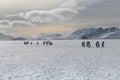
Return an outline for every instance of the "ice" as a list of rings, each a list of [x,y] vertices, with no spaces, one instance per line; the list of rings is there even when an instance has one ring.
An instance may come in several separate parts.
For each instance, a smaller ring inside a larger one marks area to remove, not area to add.
[[[81,45],[82,41],[86,41],[84,40],[59,40],[55,41],[51,41],[53,42],[53,46],[43,46],[41,41],[38,42],[41,44],[37,45],[36,44],[37,41],[32,41],[33,43],[33,45],[26,45],[22,44],[25,42],[21,41],[1,41],[0,44],[0,80],[120,80],[120,47],[119,49],[120,44],[120,40],[88,40],[91,42],[92,46],[91,48],[82,48]],[[103,48],[96,48],[95,46],[95,42],[97,41],[101,41],[99,42],[105,41],[105,47]]]

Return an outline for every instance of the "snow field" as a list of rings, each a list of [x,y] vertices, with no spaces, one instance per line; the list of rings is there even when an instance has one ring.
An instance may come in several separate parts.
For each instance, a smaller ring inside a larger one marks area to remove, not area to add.
[[[44,46],[42,45],[42,41],[38,41],[40,42],[40,45],[36,46],[36,41],[33,41],[33,45],[23,45],[23,41],[4,41],[0,42],[0,80],[120,80],[120,50],[119,46],[120,44],[120,40],[104,40],[105,41],[105,48],[97,48],[95,47],[95,43],[97,40],[90,40],[92,45],[92,48],[82,48],[81,46],[82,40],[62,40],[58,41],[53,41],[53,46]],[[103,40],[98,40],[98,41],[102,42]]]

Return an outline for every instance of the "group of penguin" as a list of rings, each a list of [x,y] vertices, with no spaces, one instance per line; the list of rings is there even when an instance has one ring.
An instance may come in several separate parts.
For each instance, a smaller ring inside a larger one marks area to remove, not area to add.
[[[90,48],[91,46],[91,45],[90,41],[85,41],[87,42],[83,41],[81,45],[82,47],[86,47]],[[101,43],[98,41],[96,42],[96,46],[97,48],[104,47],[105,47],[105,42],[103,40]]]
[[[54,45],[53,44],[53,42],[49,41],[43,41],[43,45],[50,46]],[[24,41],[24,45],[33,45],[33,42],[29,41]],[[39,42],[36,42],[36,45],[39,45]]]
[[[89,41],[83,41],[81,45],[82,47],[86,47],[91,48],[91,42]],[[105,42],[103,41],[100,43],[98,40],[96,43],[96,47],[99,48],[100,47],[104,47],[105,46]],[[53,44],[53,42],[49,41],[43,41],[43,45],[50,46],[54,45]],[[33,45],[33,42],[28,41],[24,41],[24,45]],[[39,45],[39,42],[36,42],[36,45]]]

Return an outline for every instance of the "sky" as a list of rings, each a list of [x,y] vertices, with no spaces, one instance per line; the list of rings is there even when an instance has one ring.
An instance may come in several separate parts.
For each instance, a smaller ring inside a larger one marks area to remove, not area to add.
[[[115,26],[120,27],[120,9],[119,11],[120,5],[120,0],[0,0],[0,33],[2,33],[14,35],[38,35],[42,33],[58,33],[56,32],[63,33],[69,32],[71,31],[82,28],[99,27],[110,27]]]

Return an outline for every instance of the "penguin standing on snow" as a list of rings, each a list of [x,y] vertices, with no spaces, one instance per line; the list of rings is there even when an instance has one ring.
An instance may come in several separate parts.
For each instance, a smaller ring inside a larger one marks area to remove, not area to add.
[[[103,40],[102,45],[102,47],[104,47],[104,43],[105,44]]]
[[[39,45],[39,42],[35,43],[38,45]]]
[[[98,40],[96,43],[96,46],[97,48],[100,47],[100,44]]]
[[[85,47],[85,42],[82,42],[82,47]]]
[[[86,47],[90,48],[91,46],[91,45],[90,41],[87,41],[86,43]]]

